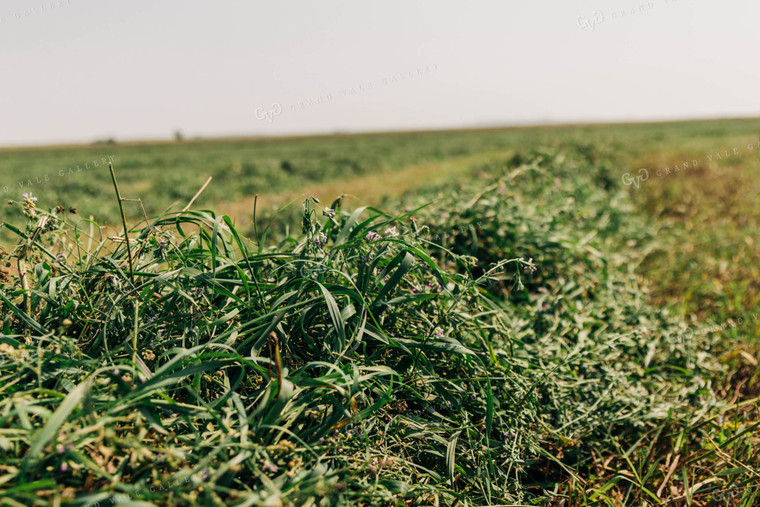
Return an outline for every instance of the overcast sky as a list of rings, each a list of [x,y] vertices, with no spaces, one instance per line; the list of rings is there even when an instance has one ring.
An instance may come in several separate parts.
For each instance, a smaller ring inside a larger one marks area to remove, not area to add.
[[[0,0],[0,145],[79,141],[169,138],[177,128],[187,136],[249,135],[429,128],[566,121],[629,120],[760,115],[760,68],[758,64],[760,3],[755,0],[650,0],[640,1],[618,0],[369,1],[133,0]]]

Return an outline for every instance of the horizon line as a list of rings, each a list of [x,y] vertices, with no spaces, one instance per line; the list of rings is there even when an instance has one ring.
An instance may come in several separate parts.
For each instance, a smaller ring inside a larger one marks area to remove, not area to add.
[[[91,141],[81,141],[0,145],[0,152],[48,150],[53,149],[80,149],[106,145],[119,146],[164,145],[174,145],[186,143],[257,141],[282,141],[300,139],[403,134],[424,133],[436,133],[544,128],[595,127],[614,126],[687,123],[698,122],[749,120],[760,120],[760,116],[717,116],[713,117],[689,117],[657,118],[637,120],[604,119],[590,120],[549,120],[534,122],[516,123],[482,122],[477,124],[441,127],[401,128],[394,129],[366,130],[338,129],[296,132],[289,134],[234,134],[203,136],[201,135],[189,136],[179,141],[172,137],[130,138],[120,141],[112,138],[98,139]]]

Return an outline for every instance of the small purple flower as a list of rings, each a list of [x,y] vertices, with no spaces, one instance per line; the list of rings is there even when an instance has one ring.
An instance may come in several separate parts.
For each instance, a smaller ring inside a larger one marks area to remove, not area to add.
[[[334,209],[327,207],[326,206],[323,212],[323,215],[327,216],[328,218],[332,218],[334,217],[336,213]]]
[[[393,227],[391,227],[385,230],[385,234],[388,236],[393,237],[399,236],[399,234],[395,226]]]
[[[63,454],[65,452],[65,448],[64,445],[59,443],[58,445],[57,443],[56,449],[59,454]]]
[[[54,262],[55,262],[59,264],[63,263],[65,260],[65,256],[63,253],[59,253],[56,257]]]
[[[321,232],[320,232],[314,240],[316,244],[320,246],[324,246],[327,242],[327,238],[325,234]]]
[[[443,338],[444,336],[444,332],[440,327],[436,327],[434,330],[434,336],[438,338]]]
[[[60,471],[62,472],[66,472],[69,468],[68,464],[67,463],[63,463],[60,467]]]
[[[531,257],[527,262],[532,265],[530,265],[525,267],[524,270],[525,271],[530,272],[531,274],[535,272],[537,269],[536,267],[531,264],[533,264],[533,260]]]
[[[268,472],[275,473],[279,470],[278,465],[274,464],[267,460],[262,467],[263,470]]]
[[[381,239],[381,237],[377,232],[373,231],[370,231],[365,237],[365,239],[371,242],[377,241],[377,240]]]

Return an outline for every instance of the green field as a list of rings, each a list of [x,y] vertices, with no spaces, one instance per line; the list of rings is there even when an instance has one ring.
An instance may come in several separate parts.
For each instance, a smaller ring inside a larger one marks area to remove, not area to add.
[[[0,240],[5,247],[0,275],[0,505],[90,505],[131,501],[139,505],[750,505],[760,504],[760,443],[758,439],[760,296],[760,118],[647,124],[590,125],[266,139],[231,139],[0,150],[0,189],[7,197]],[[112,156],[121,197],[141,199],[150,217],[147,225],[136,202],[123,202],[131,242],[123,241],[120,208],[106,162]],[[213,179],[188,212],[181,212],[210,175]]]
[[[568,126],[457,131],[346,135],[318,137],[189,141],[183,143],[105,144],[38,149],[0,149],[0,190],[7,199],[19,199],[24,192],[31,192],[46,202],[78,207],[88,216],[92,215],[101,223],[119,223],[117,212],[112,199],[112,183],[103,159],[113,158],[124,196],[142,199],[149,213],[159,213],[177,200],[183,208],[210,175],[214,180],[197,201],[198,206],[215,208],[226,203],[243,200],[256,194],[279,194],[300,189],[316,182],[344,182],[356,176],[397,172],[414,165],[513,151],[523,153],[538,149],[583,146],[602,152],[614,161],[612,178],[621,178],[626,171],[635,172],[643,163],[662,162],[655,157],[680,155],[703,158],[710,151],[728,149],[760,141],[760,122],[753,119],[723,121],[590,126]],[[126,211],[134,218],[141,216],[137,206],[129,206]],[[394,190],[394,181],[389,177],[386,184]],[[371,199],[372,195],[362,195],[361,199]]]

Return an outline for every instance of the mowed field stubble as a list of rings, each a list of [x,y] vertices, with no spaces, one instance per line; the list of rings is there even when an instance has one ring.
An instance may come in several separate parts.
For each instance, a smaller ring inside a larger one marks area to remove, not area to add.
[[[0,234],[0,500],[10,505],[91,505],[127,501],[166,505],[754,505],[760,502],[760,443],[758,439],[758,332],[760,328],[760,118],[643,124],[581,125],[280,138],[196,140],[0,150],[0,191],[4,197]]]

